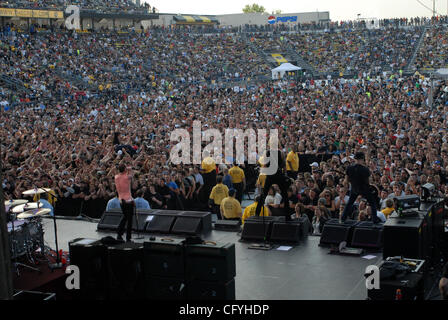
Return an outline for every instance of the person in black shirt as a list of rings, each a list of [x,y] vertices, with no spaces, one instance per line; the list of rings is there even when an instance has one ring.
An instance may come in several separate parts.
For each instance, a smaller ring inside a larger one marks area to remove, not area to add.
[[[345,221],[347,219],[347,215],[352,212],[353,205],[358,196],[361,195],[366,199],[371,207],[372,211],[372,219],[373,223],[381,222],[377,216],[377,200],[374,195],[371,191],[369,181],[370,171],[364,164],[365,157],[364,153],[360,152],[355,155],[356,164],[349,166],[346,171],[348,181],[350,182],[351,188],[349,200],[344,210],[342,217],[342,221]]]
[[[282,198],[282,202],[288,204],[288,199],[287,190],[290,185],[289,180],[285,174],[285,158],[282,152],[278,150],[267,150],[265,155],[266,155],[265,159],[269,159],[269,161],[273,161],[273,163],[266,163],[265,167],[261,168],[260,172],[264,172],[265,168],[275,167],[275,163],[277,166],[277,171],[273,174],[266,174],[266,178],[261,197],[260,201],[257,206],[256,211],[256,216],[259,216],[262,208],[265,202],[266,197],[271,186],[275,184],[278,185],[281,191]],[[284,208],[284,212],[286,220],[290,220],[290,216],[286,205]]]
[[[150,203],[150,207],[153,209],[161,209],[163,206],[164,201],[163,196],[156,192],[155,188],[152,184],[149,189],[149,190],[146,191],[144,198]]]
[[[298,198],[297,195],[292,187],[290,187],[287,192],[288,196],[288,211],[290,216],[294,214],[295,212],[295,208],[298,202]]]

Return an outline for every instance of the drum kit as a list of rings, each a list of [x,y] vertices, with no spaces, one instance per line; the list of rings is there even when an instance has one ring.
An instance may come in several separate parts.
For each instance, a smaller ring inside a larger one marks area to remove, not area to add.
[[[38,202],[30,204],[28,200],[18,199],[16,200],[8,200],[4,202],[5,207],[9,220],[7,224],[11,258],[16,271],[19,275],[19,266],[40,272],[40,270],[29,265],[17,262],[18,258],[26,257],[28,262],[34,265],[36,264],[33,255],[39,248],[43,254],[45,252],[44,235],[42,224],[42,216],[50,213],[51,209],[42,208],[42,204]],[[32,195],[45,192],[38,189],[24,191],[23,195]]]

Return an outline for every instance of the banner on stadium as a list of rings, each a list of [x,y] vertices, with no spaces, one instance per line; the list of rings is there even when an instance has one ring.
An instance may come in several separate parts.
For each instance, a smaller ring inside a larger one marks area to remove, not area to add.
[[[18,9],[0,8],[0,16],[9,17],[33,18],[47,19],[49,18],[52,19],[63,19],[64,17],[63,11],[58,11],[38,10]]]
[[[16,15],[17,17],[21,17],[32,18],[33,16],[33,10],[23,9],[16,9]]]
[[[15,16],[15,9],[1,8],[0,9],[0,16],[13,17]]]
[[[38,18],[46,18],[50,17],[48,15],[48,11],[42,10],[33,10],[33,17]]]
[[[48,11],[48,17],[54,19],[64,19],[64,15],[63,11]]]

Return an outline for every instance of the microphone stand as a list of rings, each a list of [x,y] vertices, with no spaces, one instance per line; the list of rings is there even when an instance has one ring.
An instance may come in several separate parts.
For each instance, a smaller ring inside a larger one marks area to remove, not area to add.
[[[54,263],[49,263],[49,267],[51,270],[58,269],[62,268],[62,265],[59,253],[58,241],[57,234],[57,227],[56,218],[53,209],[53,216],[54,234],[55,238],[56,254],[56,262]],[[37,188],[36,190],[40,189],[45,192],[45,193],[54,197],[58,200],[60,199],[54,194],[50,193],[43,188]]]

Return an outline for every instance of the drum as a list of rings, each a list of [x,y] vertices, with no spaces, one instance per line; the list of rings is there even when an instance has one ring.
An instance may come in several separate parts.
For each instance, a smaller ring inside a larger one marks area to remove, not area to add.
[[[22,220],[16,220],[7,224],[11,259],[15,259],[24,255],[27,253],[27,243],[28,235],[26,227],[26,221]]]
[[[8,223],[8,236],[10,245],[10,249],[11,259],[15,259],[35,251],[39,248],[44,249],[44,240],[43,235],[44,235],[40,216],[35,218],[24,220],[18,220]]]

